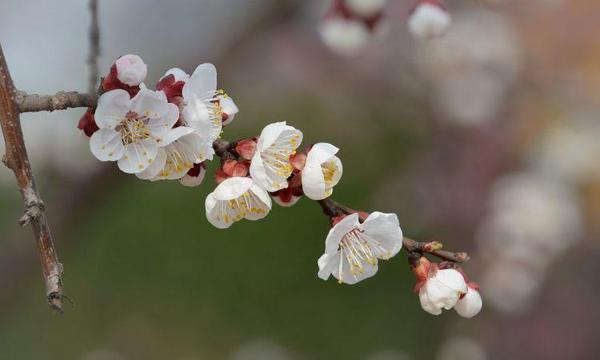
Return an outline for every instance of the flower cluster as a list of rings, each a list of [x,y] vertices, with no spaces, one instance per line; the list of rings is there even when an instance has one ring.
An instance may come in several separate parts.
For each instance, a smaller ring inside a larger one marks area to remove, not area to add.
[[[482,307],[482,300],[479,291],[479,286],[475,283],[470,281],[461,269],[454,265],[443,262],[439,264],[431,263],[427,258],[420,256],[413,265],[413,271],[417,279],[415,290],[419,295],[420,302],[423,309],[427,312],[434,315],[440,315],[443,309],[449,310],[454,308],[458,314],[465,318],[469,318],[473,317],[479,313]]]
[[[208,162],[216,155],[221,159],[215,173],[216,187],[205,199],[205,210],[208,221],[217,228],[224,229],[243,219],[258,220],[267,216],[274,201],[282,206],[290,207],[304,196],[319,203],[332,222],[326,239],[324,254],[317,260],[319,278],[326,280],[332,275],[339,283],[354,284],[377,274],[379,260],[391,259],[402,249],[404,237],[396,214],[377,212],[367,213],[347,208],[329,200],[344,171],[336,146],[326,143],[316,143],[299,150],[303,137],[302,132],[283,121],[269,124],[256,136],[229,142],[220,138],[224,126],[230,123],[239,111],[234,101],[221,90],[217,90],[217,73],[213,64],[200,64],[190,76],[178,67],[168,70],[152,91],[144,83],[148,67],[138,55],[126,55],[117,60],[101,84],[101,93],[95,109],[88,109],[78,125],[90,139],[90,150],[100,161],[115,161],[121,170],[145,180],[177,180],[185,186],[198,186],[204,178]],[[474,316],[482,306],[476,284],[469,282],[457,269],[429,263],[423,256],[413,268],[419,281],[418,289],[423,308],[433,314],[440,314],[442,308],[454,308],[464,317]],[[361,16],[375,16],[382,9],[365,6],[369,2],[347,1],[348,8]]]
[[[138,55],[126,55],[121,57],[112,65],[109,73],[101,83],[101,93],[96,109],[89,109],[80,121],[79,126],[90,139],[90,150],[100,161],[116,161],[118,166],[123,172],[134,174],[141,179],[153,180],[178,180],[186,186],[197,186],[202,181],[206,168],[204,161],[211,160],[214,154],[213,143],[219,136],[223,126],[232,121],[238,110],[233,100],[221,90],[217,90],[217,73],[213,64],[200,64],[190,76],[178,68],[167,71],[157,84],[156,91],[148,89],[143,82],[147,73],[147,66]]]
[[[326,12],[319,30],[323,42],[332,50],[342,56],[357,56],[373,39],[382,38],[387,32],[388,28],[384,12],[387,0],[333,0]],[[442,0],[419,0],[416,5],[411,11],[410,17],[407,23],[409,31],[416,39],[429,39],[445,35],[450,25],[451,19],[446,7]]]

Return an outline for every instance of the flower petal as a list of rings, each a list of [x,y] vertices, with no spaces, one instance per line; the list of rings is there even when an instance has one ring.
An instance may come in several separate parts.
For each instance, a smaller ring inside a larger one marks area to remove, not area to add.
[[[169,110],[166,95],[161,91],[154,91],[142,86],[136,96],[131,99],[131,106],[130,110],[138,114],[151,118],[158,118],[164,115]]]
[[[170,131],[173,126],[177,121],[179,117],[179,110],[177,106],[170,103],[165,103],[165,112],[161,116],[154,118],[149,118],[147,126],[150,132],[154,137],[158,138],[163,136]]]
[[[380,246],[387,250],[387,254],[378,254],[379,259],[388,259],[396,255],[402,247],[403,236],[397,215],[389,213],[373,212],[367,218],[361,226],[365,234],[378,242]]]
[[[342,264],[341,269],[334,270],[332,274],[338,281],[350,285],[352,285],[364,280],[373,276],[377,273],[378,269],[378,265],[376,263],[375,265],[367,263],[366,262],[362,264],[363,267],[361,272],[355,273],[352,272],[351,267],[348,261],[345,256],[342,254],[340,255]],[[339,268],[339,261],[338,266]]]
[[[115,161],[121,158],[124,153],[124,147],[122,143],[120,134],[115,130],[108,128],[97,130],[90,138],[90,149],[93,155],[102,161]]]
[[[96,124],[100,129],[105,128],[115,128],[117,125],[125,116],[130,109],[130,96],[125,90],[119,89],[115,89],[107,92],[100,96],[94,116]]]
[[[139,173],[136,173],[136,176],[141,179],[148,180],[154,180],[160,172],[164,167],[166,162],[167,156],[165,150],[160,147],[157,152],[155,160],[143,171]]]
[[[317,262],[319,269],[318,273],[318,277],[324,280],[328,280],[330,276],[339,266],[339,260],[340,258],[338,253],[329,254],[325,253],[319,258]]]
[[[440,315],[442,312],[441,307],[437,307],[430,299],[427,292],[424,287],[422,287],[419,292],[419,297],[422,308],[427,312],[433,315]]]
[[[344,236],[354,229],[360,225],[359,221],[359,217],[357,213],[353,213],[345,217],[335,225],[331,228],[326,238],[325,245],[325,253],[330,254],[335,253],[339,250],[339,245]]]
[[[454,308],[460,316],[467,318],[472,318],[480,312],[482,308],[482,299],[480,293],[476,290],[472,288],[469,288],[468,291],[464,297],[458,301]]]
[[[215,66],[209,63],[205,63],[198,66],[190,77],[186,82],[182,90],[183,96],[186,101],[195,96],[203,100],[212,98],[214,96],[217,86],[217,72]]]
[[[213,193],[215,200],[224,200],[224,201],[236,199],[251,188],[254,184],[251,178],[243,177],[232,177],[225,180],[217,186]]]
[[[150,138],[140,141],[142,142],[125,145],[125,153],[122,158],[118,160],[118,165],[121,170],[126,173],[138,173],[144,171],[154,161],[158,151],[158,146],[155,140]]]
[[[159,146],[164,147],[168,145],[186,135],[193,133],[195,131],[191,127],[180,126],[175,128],[170,129],[160,138],[156,139]]]

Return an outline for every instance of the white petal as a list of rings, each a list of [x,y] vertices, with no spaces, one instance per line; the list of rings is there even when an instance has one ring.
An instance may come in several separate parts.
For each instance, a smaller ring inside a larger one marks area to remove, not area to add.
[[[464,297],[458,301],[454,308],[460,316],[467,318],[471,318],[478,314],[482,307],[482,299],[480,293],[476,289],[469,288],[468,291]]]
[[[327,236],[325,243],[325,253],[331,254],[337,252],[341,241],[345,235],[360,225],[359,220],[358,214],[354,213],[345,217],[334,226],[330,230]]]
[[[363,271],[356,274],[352,274],[351,268],[346,258],[342,256],[342,265],[341,272],[337,269],[333,271],[332,275],[341,282],[350,285],[352,285],[371,277],[375,275],[378,270],[378,266],[367,263],[363,263]]]
[[[161,80],[164,78],[169,75],[173,75],[175,79],[176,83],[178,81],[186,81],[189,79],[189,75],[179,68],[173,68],[169,69],[161,79]]]
[[[177,121],[179,117],[179,110],[177,106],[173,104],[167,103],[165,108],[166,112],[159,117],[155,118],[150,118],[148,121],[148,128],[153,136],[157,138],[165,135],[173,126]]]
[[[388,251],[388,253],[384,255],[383,259],[388,259],[396,255],[402,247],[403,237],[398,218],[396,214],[387,214],[379,212],[372,212],[367,218],[361,226],[365,234],[377,241],[380,245]]]
[[[191,126],[195,123],[206,123],[210,121],[210,115],[209,110],[207,106],[199,97],[195,96],[190,96],[186,101],[186,105],[183,110],[182,114],[187,124]]]
[[[209,63],[205,63],[198,66],[185,84],[182,91],[183,96],[186,101],[193,96],[196,96],[203,100],[212,98],[215,93],[217,86],[217,72],[215,66]]]
[[[272,206],[272,202],[270,197],[268,193],[264,190],[256,185],[253,185],[250,190],[250,193],[254,195],[253,200],[250,211],[244,216],[245,219],[252,220],[259,220],[267,216]]]
[[[205,208],[207,220],[214,226],[220,229],[224,229],[230,227],[233,222],[229,221],[224,221],[222,215],[221,217],[220,211],[222,207],[222,201],[219,201],[214,198],[214,192],[208,195],[205,201]]]
[[[339,150],[338,148],[331,144],[327,143],[318,143],[313,145],[307,155],[306,164],[312,166],[320,165],[333,157]]]
[[[454,290],[463,294],[467,292],[467,286],[463,276],[460,272],[454,269],[442,269],[437,272],[435,278],[449,288]]]
[[[439,315],[443,312],[442,311],[441,307],[438,307],[430,300],[428,295],[424,287],[422,287],[419,292],[419,297],[422,308],[427,312],[433,315]]]
[[[125,116],[130,109],[130,96],[125,90],[117,89],[106,92],[100,96],[94,116],[95,122],[99,128],[115,128],[117,125]]]
[[[142,86],[140,90],[135,97],[131,99],[131,110],[140,115],[146,116],[150,118],[157,118],[162,116],[169,110],[166,95],[161,91],[156,91],[150,90]]]
[[[179,151],[188,159],[193,163],[199,163],[205,160],[211,160],[214,153],[214,150],[212,145],[212,141],[201,136],[198,132],[194,131],[194,132],[184,136],[178,139],[176,145]]]
[[[159,146],[164,147],[168,145],[186,135],[193,133],[195,131],[191,127],[179,126],[171,129],[167,132],[160,138],[156,139]]]
[[[337,253],[329,254],[325,253],[319,258],[317,263],[319,268],[318,277],[324,280],[328,280],[330,276],[339,266],[339,254]]]
[[[313,200],[321,200],[329,196],[327,193],[322,169],[320,164],[318,165],[307,165],[303,169],[301,178],[302,182],[302,186],[304,194],[309,198]]]
[[[225,180],[219,184],[213,193],[215,200],[230,200],[235,199],[239,197],[244,193],[250,189],[254,184],[251,178],[243,177],[232,177]]]
[[[121,158],[124,153],[124,147],[122,143],[120,133],[112,129],[106,128],[97,131],[90,137],[90,149],[94,156],[95,156],[102,161],[115,161]]]
[[[261,132],[257,145],[257,150],[262,151],[270,147],[277,139],[284,130],[289,129],[294,129],[293,127],[287,126],[285,121],[279,122],[268,124],[270,125],[265,126]]]
[[[165,150],[161,148],[159,148],[155,159],[145,170],[139,173],[136,173],[136,176],[141,179],[148,180],[154,179],[164,167],[167,157]]]
[[[122,158],[119,158],[118,165],[121,170],[126,173],[138,173],[144,171],[154,160],[158,151],[158,146],[155,140],[148,138],[138,143],[125,145],[125,152]]]

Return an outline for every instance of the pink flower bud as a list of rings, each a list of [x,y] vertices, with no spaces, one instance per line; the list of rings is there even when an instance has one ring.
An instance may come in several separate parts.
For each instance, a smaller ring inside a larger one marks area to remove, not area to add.
[[[253,139],[245,139],[238,142],[235,149],[238,154],[238,155],[247,160],[251,160],[254,155],[256,151],[257,144],[255,140]]]
[[[147,65],[143,61],[138,55],[129,54],[123,56],[116,60],[115,65],[116,65],[117,75],[118,80],[125,84],[129,86],[138,86],[145,80],[147,73]]]
[[[95,121],[93,113],[91,109],[88,109],[80,119],[78,124],[78,128],[82,130],[88,137],[90,137],[99,129]]]
[[[302,152],[290,155],[290,162],[296,171],[297,170],[301,171],[304,167],[306,162],[306,154]]]

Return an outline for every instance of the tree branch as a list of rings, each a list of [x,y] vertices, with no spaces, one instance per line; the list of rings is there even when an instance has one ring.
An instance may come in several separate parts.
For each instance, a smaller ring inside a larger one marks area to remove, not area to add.
[[[470,258],[466,252],[453,252],[442,250],[442,244],[436,241],[430,242],[419,242],[409,238],[405,237],[403,239],[403,249],[409,252],[414,252],[424,254],[430,254],[444,260],[459,263],[467,262]],[[328,198],[317,201],[326,215],[332,217],[354,213],[358,213],[358,212],[344,205],[338,203]],[[365,219],[359,212],[359,217],[363,220]]]
[[[60,91],[53,95],[48,95],[28,94],[22,91],[16,91],[15,97],[14,99],[20,113],[29,112],[51,111],[60,110],[64,110],[70,108],[91,107],[95,107],[97,103],[97,95],[94,93],[81,93],[74,91]]]
[[[89,4],[90,16],[90,28],[89,33],[90,53],[87,61],[89,66],[89,83],[88,90],[90,93],[94,93],[99,76],[99,66],[98,61],[100,54],[100,33],[98,19],[98,4],[97,0],[90,0]]]
[[[47,302],[52,309],[62,312],[63,289],[62,284],[62,266],[58,260],[47,221],[42,200],[37,192],[29,160],[27,154],[20,123],[20,110],[16,101],[15,90],[2,49],[0,44],[0,121],[6,148],[3,163],[14,172],[25,206],[25,213],[18,222],[22,227],[31,223],[37,245],[47,292]]]

